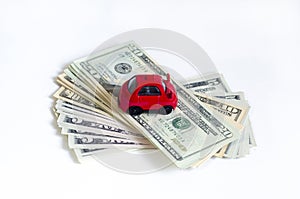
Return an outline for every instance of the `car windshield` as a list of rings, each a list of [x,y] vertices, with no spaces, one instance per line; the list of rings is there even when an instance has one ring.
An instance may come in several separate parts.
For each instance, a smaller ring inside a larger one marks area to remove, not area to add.
[[[155,86],[145,86],[142,88],[141,89],[138,94],[140,96],[157,96],[161,95],[159,88]]]
[[[136,79],[136,77],[132,77],[128,82],[128,91],[132,94],[136,88],[137,84]]]

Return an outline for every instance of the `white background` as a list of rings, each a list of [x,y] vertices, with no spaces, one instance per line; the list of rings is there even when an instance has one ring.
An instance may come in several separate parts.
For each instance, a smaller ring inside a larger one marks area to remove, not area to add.
[[[299,139],[299,93],[298,95],[300,54],[300,2],[289,0],[275,1],[262,0],[246,1],[237,0],[187,1],[161,1],[157,0],[145,1],[72,1],[35,1],[0,1],[0,52],[1,74],[0,81],[1,127],[0,188],[3,198],[99,198],[113,197],[118,198],[247,198],[299,198]],[[113,36],[129,30],[146,27],[168,29],[184,34],[203,47],[227,80],[233,91],[245,91],[251,107],[251,118],[258,145],[247,157],[235,160],[213,159],[197,169],[189,170],[181,170],[171,167],[148,175],[131,175],[117,172],[99,164],[78,164],[70,154],[63,139],[56,130],[51,108],[53,101],[51,95],[57,88],[54,79],[62,70],[67,63],[91,52],[101,43]]]

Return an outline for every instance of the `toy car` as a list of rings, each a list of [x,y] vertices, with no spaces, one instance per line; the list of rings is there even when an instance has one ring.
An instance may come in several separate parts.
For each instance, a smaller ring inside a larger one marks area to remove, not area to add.
[[[146,110],[158,110],[162,114],[168,114],[172,112],[172,110],[176,108],[178,101],[175,88],[170,81],[170,76],[171,75],[167,74],[167,80],[164,80],[160,75],[150,74],[145,74],[141,75],[136,75],[131,78],[124,83],[121,88],[119,93],[118,102],[120,108],[125,112],[127,112],[132,115],[138,115],[142,113]]]

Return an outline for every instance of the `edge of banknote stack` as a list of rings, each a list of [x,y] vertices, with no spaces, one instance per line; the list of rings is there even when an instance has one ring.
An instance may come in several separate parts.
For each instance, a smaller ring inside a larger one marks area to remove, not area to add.
[[[239,158],[249,154],[250,148],[256,145],[248,113],[250,108],[243,92],[232,92],[221,74],[213,74],[203,75],[188,79],[183,82],[178,82],[175,78],[171,80],[176,89],[178,97],[178,106],[170,115],[154,115],[150,113],[144,113],[138,116],[132,116],[121,111],[116,104],[117,98],[112,90],[134,75],[139,74],[158,74],[165,77],[167,72],[142,49],[135,42],[131,41],[92,54],[86,57],[74,61],[65,68],[64,72],[57,77],[57,82],[60,87],[53,95],[56,101],[53,109],[57,119],[57,123],[61,130],[61,134],[68,137],[68,147],[74,151],[79,161],[81,162],[97,153],[117,148],[121,150],[145,150],[152,149],[159,150],[167,156],[174,164],[180,168],[196,167],[212,157],[227,158]],[[127,70],[121,71],[125,68],[118,68],[119,64],[128,66]]]

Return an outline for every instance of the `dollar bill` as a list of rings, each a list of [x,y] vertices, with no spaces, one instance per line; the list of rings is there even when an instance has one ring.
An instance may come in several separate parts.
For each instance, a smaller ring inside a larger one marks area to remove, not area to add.
[[[76,115],[81,117],[82,118],[90,119],[91,120],[95,120],[103,123],[108,124],[111,126],[117,127],[121,127],[122,125],[117,122],[116,119],[110,116],[99,114],[101,113],[94,112],[90,110],[75,105],[71,103],[66,102],[61,100],[57,100],[56,106],[57,113],[63,113],[69,115]],[[125,128],[124,125],[123,128]]]
[[[85,84],[94,91],[99,98],[101,98],[102,102],[103,103],[110,107],[111,103],[111,94],[102,87],[97,84],[98,82],[94,78],[90,78],[90,74],[92,74],[96,76],[99,73],[92,68],[88,66],[85,68],[89,70],[83,70],[81,66],[78,66],[73,63],[69,65],[68,69],[71,71],[77,76],[78,80],[79,80]]]
[[[198,76],[194,77],[188,79],[183,82],[182,83],[184,87],[194,92],[199,93],[207,93],[205,94],[214,93],[227,93],[231,92],[231,91],[229,87],[222,74],[216,73],[214,74],[210,74],[200,77],[202,76]]]
[[[107,148],[130,149],[128,148],[134,149],[149,148],[153,148],[153,145],[149,144],[137,143],[133,141],[108,137],[104,137],[94,136],[96,137],[90,136],[83,136],[69,135],[68,138],[68,143],[70,148],[94,149],[101,148]]]
[[[64,101],[90,110],[96,112],[100,113],[100,114],[109,116],[109,114],[108,113],[103,111],[102,108],[92,102],[84,97],[78,94],[71,89],[61,86],[54,94],[53,96],[57,99],[63,100]]]
[[[225,93],[230,92],[230,89],[224,78],[222,74],[217,73],[213,74],[208,74],[204,76],[198,76],[189,78],[181,83],[188,89],[196,93],[204,93],[208,95],[212,95],[213,96],[217,94],[221,96],[223,96]],[[225,152],[227,148],[227,146],[225,146],[217,152],[214,156],[219,157],[223,157]]]
[[[100,108],[102,110],[108,113],[110,113],[110,109],[109,106],[106,105],[103,100],[101,100],[95,92],[90,89],[87,89],[85,86],[84,87],[82,82],[74,76],[67,76],[66,74],[62,74],[58,76],[58,81],[59,81],[67,88],[73,92],[74,92],[82,97],[83,97],[88,100],[94,104],[96,104],[98,109]],[[68,71],[67,69],[64,71]],[[69,75],[71,74],[70,72]]]
[[[219,113],[224,116],[231,121],[235,122],[239,124],[243,124],[245,121],[247,114],[249,110],[249,106],[247,104],[243,103],[239,103],[239,101],[230,101],[221,100],[217,98],[205,95],[205,94],[197,92],[193,94],[202,102],[208,105]]]
[[[63,86],[53,95],[56,99],[64,101],[77,106],[91,111],[96,112],[102,115],[103,116],[111,118],[114,120],[118,120],[118,122],[123,124],[123,126],[126,125],[124,126],[130,127],[131,125],[125,120],[118,115],[116,114],[113,115],[110,109],[109,111],[108,111],[101,106],[101,107],[96,104],[95,104],[88,99],[78,93],[77,93],[71,89],[70,89]]]
[[[229,144],[224,152],[224,157],[233,158],[243,157],[245,155],[249,153],[249,147],[251,146],[251,142],[250,140],[251,134],[253,134],[250,123],[249,117],[248,114],[244,120],[243,125],[245,126],[241,137],[237,140]],[[231,102],[241,102],[249,107],[247,102],[246,101],[242,92],[238,92],[234,93],[226,93],[226,94],[222,96],[218,95],[215,97],[227,100]]]
[[[74,135],[78,136],[95,137],[105,137],[118,138],[120,137],[113,136],[103,135],[98,133],[82,130],[75,129],[71,129],[66,127],[63,127],[61,130],[61,134],[64,135]]]
[[[98,121],[94,121],[88,120],[84,118],[80,118],[79,116],[73,115],[69,115],[61,113],[59,116],[57,123],[62,128],[67,128],[84,131],[91,131],[98,134],[108,136],[112,136],[114,137],[127,139],[136,140],[143,143],[148,143],[140,133],[136,132],[129,132],[123,129],[111,126],[107,124],[104,124]]]
[[[184,84],[186,88],[192,89],[196,93],[204,93],[210,96],[216,97],[222,99],[228,100],[231,102],[240,101],[244,104],[248,104],[245,99],[243,93],[239,92],[234,93],[230,92],[230,89],[224,78],[222,74],[211,74],[206,76],[187,79],[183,84]],[[218,157],[223,157],[223,156],[232,158],[233,157],[237,157],[235,153],[239,152],[238,147],[243,147],[238,143],[246,143],[238,140],[229,144],[230,148],[227,146],[224,147],[214,155]],[[248,140],[250,145],[251,146],[256,144],[253,134],[252,128],[248,117],[244,123],[243,122],[244,128],[244,132],[246,132],[249,136]],[[244,136],[238,139],[248,139]]]
[[[164,116],[160,115],[144,114],[137,116],[131,116],[120,111],[117,106],[114,98],[112,101],[112,106],[121,115],[132,123],[156,146],[176,164],[179,168],[186,168],[203,159],[208,155],[216,152],[222,147],[238,138],[240,129],[237,125],[233,125],[229,122],[225,120],[221,120],[216,116],[214,116],[208,108],[179,83],[172,79],[172,82],[176,89],[178,97],[178,107],[170,115]],[[109,101],[112,97],[102,86],[103,82],[110,84],[120,85],[125,81],[134,75],[141,74],[153,73],[166,76],[166,72],[156,63],[140,48],[134,42],[130,42],[125,44],[108,49],[76,61],[72,64],[72,68],[83,73],[82,77],[89,86],[94,86],[96,91],[104,98]]]
[[[73,150],[76,156],[76,158],[78,161],[78,162],[82,163],[86,163],[88,162],[93,163],[95,159],[94,160],[93,155],[101,152],[111,150],[106,148],[90,149],[82,149],[74,148]]]
[[[119,118],[115,118],[108,116],[103,115],[75,105],[59,100],[58,99],[56,104],[57,112],[57,113],[61,113],[65,115],[72,116],[77,116],[81,118],[83,118],[91,122],[94,122],[103,124],[108,125],[117,129],[122,129],[123,131],[130,132],[136,132],[136,130],[135,129],[130,127],[131,126],[126,126],[122,123],[120,123],[120,120],[116,120]],[[147,138],[144,138],[143,137],[143,142],[147,142]],[[140,136],[142,136],[142,134],[138,133]],[[141,139],[142,139],[142,138],[138,138]]]
[[[245,104],[249,104],[248,103],[245,99],[244,94],[243,92],[234,92],[230,93],[226,93],[225,95],[222,95],[214,94],[214,98],[215,97],[228,100],[239,101],[244,101]],[[248,132],[249,130],[249,138],[248,142],[251,147],[254,146],[256,146],[256,143],[252,128],[251,121],[250,123],[249,115],[248,117],[244,123],[245,129],[247,129]]]
[[[249,119],[248,119],[246,123],[247,126],[249,130],[250,135],[249,138],[249,143],[251,147],[253,147],[257,146],[257,145],[254,135],[251,123]]]
[[[224,98],[221,100],[217,98],[206,96],[205,94],[201,93],[196,93],[195,91],[195,96],[202,102],[207,104],[215,110],[217,110],[215,114],[219,114],[231,121],[237,123],[241,125],[245,123],[246,120],[248,115],[249,107],[248,105],[239,101],[231,100],[229,101],[228,99]],[[248,131],[244,128],[241,133],[243,135],[238,139],[242,139],[242,141],[235,141],[229,144],[232,148],[237,149],[233,151],[237,154],[240,150],[239,156],[243,156],[241,155],[247,153],[248,143],[246,143],[247,139],[247,137],[249,137]],[[228,145],[222,148],[216,155],[216,156],[220,157],[224,156],[226,152],[230,152],[227,149]],[[234,155],[229,156],[233,158]],[[225,156],[229,157],[228,154]]]
[[[167,72],[152,59],[139,47],[133,42],[129,42],[97,52],[87,57],[79,59],[68,65],[63,74],[58,76],[57,81],[62,87],[53,95],[57,100],[54,110],[62,134],[68,136],[69,147],[73,149],[80,162],[93,159],[93,155],[102,156],[104,152],[114,150],[113,148],[118,147],[123,150],[154,150],[160,150],[174,162],[180,168],[196,167],[204,162],[214,155],[218,157],[236,158],[241,157],[249,153],[249,148],[256,145],[248,114],[249,106],[242,93],[232,93],[222,74],[212,74],[199,76],[179,82],[173,79],[171,80],[177,91],[178,99],[178,106],[170,115],[160,115],[151,112],[136,116],[131,116],[121,111],[116,103],[119,89],[124,82],[136,74],[158,74],[164,77]]]

